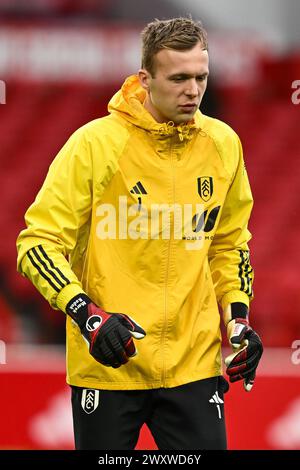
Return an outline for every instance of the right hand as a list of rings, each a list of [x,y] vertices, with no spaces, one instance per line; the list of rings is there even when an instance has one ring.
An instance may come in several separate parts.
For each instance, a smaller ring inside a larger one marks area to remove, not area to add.
[[[81,329],[82,334],[89,341],[89,352],[97,361],[106,366],[117,368],[128,362],[129,358],[135,356],[137,352],[133,339],[142,339],[146,334],[144,330],[127,315],[118,313],[111,314],[106,312],[91,302],[88,306],[88,318]]]

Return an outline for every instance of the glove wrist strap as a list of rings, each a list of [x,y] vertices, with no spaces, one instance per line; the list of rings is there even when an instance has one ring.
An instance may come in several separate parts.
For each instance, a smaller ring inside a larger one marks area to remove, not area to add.
[[[241,319],[242,318],[246,320],[248,320],[248,307],[243,303],[239,302],[235,302],[231,304],[231,315],[232,319],[237,319],[237,318]]]
[[[77,295],[70,300],[66,307],[66,312],[72,319],[76,321],[80,328],[81,329],[83,328],[85,324],[88,317],[88,305],[92,302],[90,298],[84,293]]]
[[[233,302],[227,306],[223,313],[223,318],[225,326],[227,327],[229,323],[238,318],[243,318],[248,321],[248,306],[245,304],[241,302]]]

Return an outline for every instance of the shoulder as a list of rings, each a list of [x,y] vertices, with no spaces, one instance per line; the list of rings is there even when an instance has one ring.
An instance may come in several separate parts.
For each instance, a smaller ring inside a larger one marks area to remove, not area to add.
[[[129,135],[129,131],[122,121],[120,121],[111,115],[107,115],[107,116],[95,119],[85,124],[75,131],[73,135],[80,139],[80,138],[85,140],[91,143],[99,143],[109,139],[109,141],[119,141],[120,143],[127,139]]]
[[[76,130],[71,136],[65,146],[67,152],[70,158],[75,158],[81,161],[83,165],[92,164],[97,173],[103,169],[112,168],[112,172],[115,172],[120,157],[124,151],[129,139],[129,132],[125,126],[110,115],[93,120],[85,124]]]
[[[215,141],[216,145],[221,146],[231,145],[234,144],[236,145],[239,141],[239,138],[237,134],[228,124],[221,120],[204,115],[202,115],[202,130],[210,137]]]

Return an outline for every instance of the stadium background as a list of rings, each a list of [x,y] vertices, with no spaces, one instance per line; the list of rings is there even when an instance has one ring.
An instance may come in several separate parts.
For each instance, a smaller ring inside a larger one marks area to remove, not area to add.
[[[65,384],[64,353],[64,315],[53,311],[28,282],[16,273],[15,239],[24,224],[23,215],[41,185],[51,161],[72,132],[82,124],[105,114],[107,101],[129,74],[134,73],[139,65],[140,45],[139,32],[149,20],[189,14],[201,19],[209,33],[211,76],[202,110],[229,123],[241,137],[255,201],[250,227],[254,235],[250,245],[255,273],[255,300],[252,307],[252,324],[261,334],[266,350],[258,373],[259,377],[250,395],[242,391],[240,384],[233,385],[227,397],[227,414],[229,449],[300,449],[300,354],[296,348],[300,346],[299,232],[300,196],[300,138],[300,94],[293,87],[300,78],[300,3],[296,0],[270,0],[249,2],[236,0],[193,1],[165,0],[140,1],[136,0],[0,0],[0,76],[2,93],[0,97],[1,232],[0,259],[0,449],[69,449],[73,447],[69,391]],[[138,447],[145,449],[156,448],[146,428],[142,430]]]

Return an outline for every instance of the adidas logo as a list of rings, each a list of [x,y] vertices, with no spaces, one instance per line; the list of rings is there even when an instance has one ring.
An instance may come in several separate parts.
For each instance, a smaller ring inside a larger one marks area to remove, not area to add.
[[[130,190],[131,193],[140,195],[141,194],[145,194],[143,195],[147,194],[147,192],[144,187],[140,181],[138,181],[134,187]]]
[[[218,416],[220,420],[222,418],[220,404],[222,404],[225,402],[219,397],[218,392],[219,391],[216,391],[213,396],[209,401],[211,403],[215,403],[217,407],[218,411]]]

